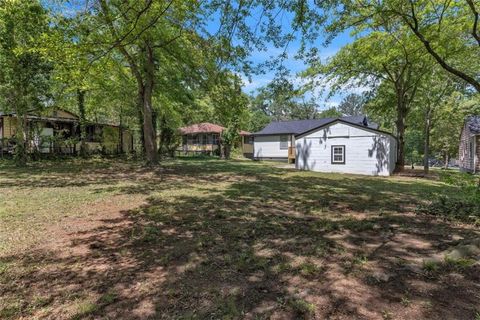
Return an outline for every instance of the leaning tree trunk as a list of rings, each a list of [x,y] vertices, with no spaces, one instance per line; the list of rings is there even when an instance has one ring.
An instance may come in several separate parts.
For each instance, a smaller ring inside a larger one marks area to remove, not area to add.
[[[425,118],[424,137],[424,170],[425,174],[429,174],[429,166],[430,146],[430,139],[431,119],[431,108],[428,108],[426,112]]]

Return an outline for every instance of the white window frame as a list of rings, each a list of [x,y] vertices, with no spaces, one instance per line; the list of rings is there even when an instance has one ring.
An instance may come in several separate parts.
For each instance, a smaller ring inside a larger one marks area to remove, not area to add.
[[[331,148],[331,164],[345,164],[346,162],[346,149],[345,145],[332,145]],[[336,160],[335,157],[340,155],[341,156],[341,160]],[[335,151],[337,150],[341,150],[341,152],[339,153]]]

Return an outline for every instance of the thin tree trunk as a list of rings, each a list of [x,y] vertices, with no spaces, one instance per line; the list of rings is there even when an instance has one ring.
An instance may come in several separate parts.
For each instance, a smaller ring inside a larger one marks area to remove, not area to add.
[[[406,102],[404,96],[404,92],[401,90],[397,90],[397,117],[396,121],[398,144],[398,153],[396,167],[397,172],[404,170],[405,162],[405,120],[407,111]]]
[[[120,154],[123,154],[124,152],[123,143],[124,145],[123,132],[123,128],[122,113],[120,109],[119,124],[119,145],[120,143],[118,150]]]
[[[139,126],[140,130],[140,149],[142,154],[145,154],[144,132],[143,125],[143,103],[142,96],[139,92],[137,111],[138,111],[137,116]]]
[[[427,174],[429,173],[429,166],[430,146],[430,139],[431,119],[431,108],[429,107],[426,112],[425,118],[424,137],[424,173]]]
[[[83,158],[87,155],[86,140],[86,116],[85,103],[84,105],[85,99],[85,91],[81,89],[77,89],[77,100],[80,119],[80,154]]]
[[[27,134],[27,113],[23,114],[19,114],[17,107],[16,110],[16,125],[15,138],[16,142],[14,158],[16,166],[25,166],[27,162],[27,150],[26,146]]]
[[[448,169],[449,156],[448,152],[445,152],[445,161],[444,168],[445,170]]]

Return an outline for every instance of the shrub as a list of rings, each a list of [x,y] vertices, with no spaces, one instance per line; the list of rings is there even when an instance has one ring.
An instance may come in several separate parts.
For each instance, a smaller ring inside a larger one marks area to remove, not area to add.
[[[440,176],[441,181],[459,188],[458,192],[440,195],[435,198],[427,204],[423,204],[417,207],[416,213],[427,214],[442,217],[451,220],[459,220],[465,222],[476,224],[480,224],[480,189],[478,183],[478,177],[463,173],[444,172]]]

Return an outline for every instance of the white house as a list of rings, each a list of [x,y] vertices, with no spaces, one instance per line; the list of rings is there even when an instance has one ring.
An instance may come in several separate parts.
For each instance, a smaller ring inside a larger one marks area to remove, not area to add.
[[[277,122],[271,123],[261,131],[254,134],[254,159],[270,159],[294,161],[297,169],[327,172],[352,173],[359,174],[389,176],[395,168],[397,149],[396,139],[389,133],[379,130],[377,124],[368,122],[367,118],[363,116],[328,118],[323,119]]]

